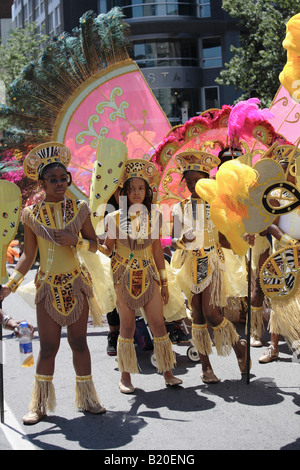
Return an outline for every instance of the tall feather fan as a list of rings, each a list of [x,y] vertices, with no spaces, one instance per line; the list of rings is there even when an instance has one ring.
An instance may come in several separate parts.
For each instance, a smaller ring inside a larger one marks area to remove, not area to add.
[[[123,20],[123,15],[120,9],[114,7],[110,12],[98,16],[92,11],[88,11],[80,18],[79,26],[73,30],[72,34],[62,33],[57,39],[50,42],[39,59],[31,63],[24,68],[20,75],[11,85],[8,91],[8,105],[0,105],[0,115],[4,116],[11,125],[7,131],[0,147],[0,159],[8,165],[11,172],[11,162],[15,159],[22,160],[31,149],[40,143],[50,141],[54,125],[63,105],[81,85],[96,73],[100,72],[113,64],[129,58],[128,52],[130,47],[129,32],[129,27]],[[24,187],[33,188],[32,184],[27,178]],[[8,178],[3,167],[1,177]]]

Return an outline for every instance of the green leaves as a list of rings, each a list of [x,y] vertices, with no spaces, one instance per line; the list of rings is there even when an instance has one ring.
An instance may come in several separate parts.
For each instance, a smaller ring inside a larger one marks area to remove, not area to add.
[[[41,48],[49,38],[45,35],[41,35],[36,32],[36,23],[28,24],[23,28],[17,28],[15,31],[11,31],[7,41],[0,46],[0,79],[2,79],[7,87],[18,76],[25,65],[29,62],[36,59],[41,53],[40,50]]]
[[[222,85],[233,86],[242,93],[239,99],[247,99],[253,96],[258,97],[261,101],[263,106],[269,106],[280,85],[278,77],[286,62],[286,52],[282,45],[286,32],[286,23],[292,16],[300,11],[300,0],[282,0],[275,2],[268,0],[223,0],[222,6],[232,17],[237,18],[241,33],[240,40],[240,47],[231,47],[233,56],[229,63],[225,64],[225,68],[221,71],[220,76],[216,81]]]

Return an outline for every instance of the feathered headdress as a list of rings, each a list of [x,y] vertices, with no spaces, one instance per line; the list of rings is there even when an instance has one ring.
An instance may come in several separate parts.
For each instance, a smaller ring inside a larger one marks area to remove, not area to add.
[[[129,37],[129,27],[123,20],[124,16],[120,8],[114,8],[107,13],[98,15],[92,11],[85,12],[79,20],[79,26],[69,34],[65,32],[49,43],[39,59],[27,65],[8,90],[9,97],[8,105],[0,108],[0,116],[4,115],[15,126],[6,133],[0,153],[10,151],[21,161],[36,146],[49,141],[62,142],[69,148],[72,155],[70,166],[73,182],[69,190],[75,197],[89,199],[90,193],[93,164],[98,158],[98,169],[111,171],[113,167],[109,162],[105,165],[104,160],[113,158],[119,164],[119,154],[113,154],[114,145],[110,146],[110,155],[101,152],[102,146],[98,144],[104,140],[117,140],[127,146],[128,158],[138,158],[149,160],[156,147],[170,129],[170,124],[158,103],[137,64],[130,58],[128,53],[131,43]],[[120,175],[107,181],[102,192],[97,191],[97,202],[105,203],[107,198],[114,192]]]
[[[274,116],[267,108],[259,109],[260,101],[258,98],[250,98],[249,100],[241,101],[234,106],[230,114],[228,121],[228,135],[232,148],[240,148],[240,140],[257,136],[254,133],[258,133],[260,127],[258,126]],[[272,128],[271,123],[269,128]]]

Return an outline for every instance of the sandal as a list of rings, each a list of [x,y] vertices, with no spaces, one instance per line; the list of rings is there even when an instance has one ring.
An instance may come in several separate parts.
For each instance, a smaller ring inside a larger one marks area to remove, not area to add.
[[[40,420],[46,416],[46,413],[43,412],[39,410],[32,410],[34,411],[30,411],[21,419],[23,420],[23,424],[28,425],[32,425],[37,424]]]
[[[279,354],[278,349],[274,348],[274,346],[270,345],[264,352],[262,356],[259,357],[258,362],[261,363],[268,363],[273,361],[279,359]]]
[[[214,373],[212,369],[207,369],[207,370],[202,372],[200,376],[201,376],[202,381],[207,384],[214,384],[219,382],[219,380],[218,378]]]
[[[129,386],[124,385],[120,380],[119,385],[119,389],[121,393],[126,394],[130,394],[134,393],[135,389],[133,385],[127,385]]]
[[[98,404],[92,405],[88,405],[84,412],[88,412],[92,414],[102,414],[106,413],[106,408],[99,403]]]
[[[176,377],[172,377],[174,378],[166,379],[165,380],[165,385],[168,386],[176,386],[182,384],[183,382],[182,380]]]

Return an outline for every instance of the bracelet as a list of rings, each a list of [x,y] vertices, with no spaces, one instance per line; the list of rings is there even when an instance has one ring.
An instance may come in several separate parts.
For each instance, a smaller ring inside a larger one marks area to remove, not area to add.
[[[88,251],[90,247],[90,243],[89,240],[84,239],[80,237],[79,236],[77,240],[76,247],[75,245],[76,250],[84,250]]]
[[[4,329],[8,329],[7,326],[8,321],[13,317],[6,315],[4,315],[2,321],[2,325]]]
[[[8,286],[13,293],[14,293],[20,285],[24,279],[24,276],[20,272],[15,269],[12,273],[9,279],[9,281],[6,285],[7,288]]]
[[[280,238],[279,243],[283,246],[295,245],[297,242],[297,240],[293,239],[293,238],[286,234],[285,234]]]
[[[186,248],[186,244],[183,242],[182,238],[181,238],[177,240],[176,243],[177,247],[180,249],[184,249]]]
[[[103,254],[107,256],[107,254],[103,246],[99,243],[98,244],[98,250]]]
[[[168,284],[167,273],[165,269],[161,269],[160,271],[159,269],[159,274],[161,285],[161,287],[165,287],[169,285]]]

